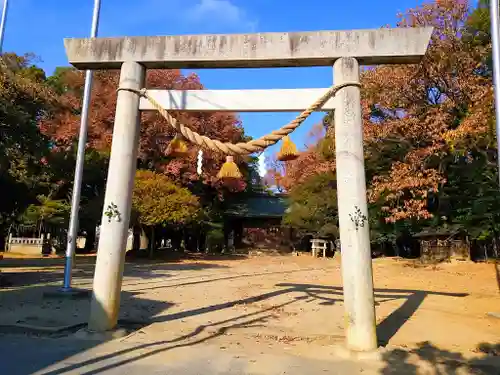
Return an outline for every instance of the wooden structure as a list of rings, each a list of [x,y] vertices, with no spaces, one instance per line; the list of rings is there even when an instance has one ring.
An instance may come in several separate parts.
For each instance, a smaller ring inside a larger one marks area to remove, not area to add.
[[[464,237],[458,233],[454,233],[447,231],[429,231],[419,233],[414,236],[419,242],[420,246],[420,258],[423,263],[436,263],[453,260],[470,260],[470,245]]]
[[[292,230],[281,227],[281,221],[286,209],[286,196],[281,194],[275,195],[261,194],[257,194],[252,196],[230,202],[224,211],[225,231],[227,237],[235,239],[233,243],[235,248],[247,248],[277,250],[280,252],[290,252],[291,248]]]
[[[332,242],[327,240],[321,239],[311,239],[311,254],[313,257],[317,257],[318,255],[322,253],[323,258],[326,258],[326,252],[328,248],[331,243]]]

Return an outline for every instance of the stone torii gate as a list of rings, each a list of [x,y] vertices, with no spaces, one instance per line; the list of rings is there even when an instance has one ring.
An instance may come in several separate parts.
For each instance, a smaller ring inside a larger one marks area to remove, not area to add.
[[[388,28],[369,30],[300,32],[220,35],[162,36],[81,39],[65,39],[65,47],[69,62],[78,69],[121,69],[120,88],[118,95],[100,238],[98,249],[89,322],[89,329],[95,331],[107,331],[117,326],[125,253],[138,148],[140,121],[140,110],[153,110],[151,104],[136,92],[144,88],[146,68],[233,68],[333,66],[335,85],[359,81],[360,65],[393,64],[417,64],[425,54],[432,32],[431,28]],[[347,348],[357,351],[371,351],[377,348],[372,269],[367,211],[360,88],[355,86],[341,88],[321,109],[335,111],[335,124],[338,203],[342,252],[342,268]],[[312,102],[325,93],[328,89],[298,89],[294,90],[257,90],[147,91],[167,110],[206,111],[297,111],[306,109]]]

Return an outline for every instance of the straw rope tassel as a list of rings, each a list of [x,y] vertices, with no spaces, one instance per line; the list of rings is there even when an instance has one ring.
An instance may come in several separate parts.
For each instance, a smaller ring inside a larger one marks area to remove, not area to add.
[[[238,179],[242,177],[242,175],[237,165],[234,161],[234,160],[233,156],[226,156],[226,161],[222,166],[219,172],[217,177],[221,179]]]
[[[149,94],[147,89],[144,88],[140,90],[125,88],[117,88],[120,90],[133,92],[147,99],[151,104],[167,121],[172,127],[186,139],[195,144],[201,147],[205,147],[213,151],[223,153],[228,155],[227,159],[219,173],[219,177],[240,178],[241,176],[237,166],[232,157],[234,155],[245,155],[260,152],[282,140],[283,140],[282,156],[286,158],[292,157],[295,145],[289,140],[288,136],[297,128],[314,112],[322,108],[325,103],[341,89],[351,86],[360,87],[360,82],[347,82],[342,84],[332,86],[319,98],[309,107],[297,116],[296,118],[280,128],[260,138],[246,142],[233,143],[214,140],[208,137],[201,135],[178,121]]]
[[[277,159],[281,161],[290,161],[296,159],[299,155],[298,156],[298,151],[296,146],[287,134],[282,140],[282,146],[277,156]]]
[[[186,143],[178,133],[172,140],[169,145],[167,149],[167,153],[169,156],[178,157],[182,157],[188,154],[188,147]]]

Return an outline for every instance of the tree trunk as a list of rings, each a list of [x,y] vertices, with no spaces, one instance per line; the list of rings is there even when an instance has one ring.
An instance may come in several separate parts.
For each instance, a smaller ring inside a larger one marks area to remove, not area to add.
[[[224,236],[223,251],[222,251],[223,253],[228,250],[229,246],[229,242],[230,232],[232,228],[231,224],[226,220],[224,222],[223,230]]]
[[[135,251],[136,251],[140,250],[141,238],[141,227],[137,225],[134,225],[133,228],[133,237],[132,250]]]
[[[42,234],[42,232],[43,220],[40,220],[40,223],[38,233],[38,237],[40,238]]]
[[[242,247],[243,239],[243,223],[240,219],[236,224],[235,222],[235,233],[234,244],[235,248],[240,248]]]
[[[495,263],[495,268],[497,284],[499,292],[500,292],[500,262],[497,260]]]
[[[2,252],[6,250],[6,241],[9,235],[10,231],[10,226],[4,225],[0,225],[0,251],[2,251]]]
[[[173,231],[171,235],[171,239],[172,249],[175,251],[180,251],[181,241],[182,243],[182,238],[181,234],[177,231]]]
[[[151,228],[151,233],[150,250],[149,257],[152,258],[153,258],[154,251],[156,246],[155,239],[155,228],[153,225]]]
[[[90,253],[95,250],[96,234],[96,227],[95,223],[94,223],[87,228],[85,228],[87,233],[85,243],[84,249],[84,253]]]
[[[467,260],[472,261],[472,245],[468,235],[465,238],[466,245],[467,249]]]
[[[493,239],[493,257],[496,259],[498,259],[498,243],[496,233],[495,236]]]
[[[198,246],[198,252],[204,252],[206,249],[206,234],[204,231],[200,231],[199,235]]]
[[[188,252],[190,249],[190,232],[185,230],[183,234],[184,250],[184,251]]]

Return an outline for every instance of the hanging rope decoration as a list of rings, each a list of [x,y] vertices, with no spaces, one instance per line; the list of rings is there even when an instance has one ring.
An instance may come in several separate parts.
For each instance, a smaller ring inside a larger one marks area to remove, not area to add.
[[[289,136],[287,134],[282,140],[282,146],[277,156],[278,160],[283,161],[290,161],[296,159],[298,156],[298,151],[296,146],[291,140]]]
[[[172,141],[167,152],[174,156],[181,155],[187,153],[187,147],[183,139],[197,145],[202,148],[206,148],[212,151],[222,153],[226,155],[226,161],[219,172],[218,177],[223,179],[230,178],[241,178],[242,176],[234,160],[234,156],[251,154],[256,152],[260,152],[282,140],[283,144],[277,158],[282,161],[288,161],[297,158],[298,154],[297,148],[288,136],[296,129],[314,112],[318,110],[332,97],[340,90],[346,87],[353,86],[360,87],[360,82],[348,82],[337,85],[333,85],[326,92],[305,110],[289,123],[274,131],[257,139],[246,142],[233,143],[214,140],[208,137],[195,132],[185,125],[179,122],[149,94],[146,88],[139,90],[128,88],[118,88],[118,91],[129,91],[137,94],[147,99],[150,103],[167,121],[176,131],[177,135]]]
[[[166,153],[168,155],[174,157],[183,157],[187,155],[188,151],[188,147],[185,141],[183,140],[181,135],[177,134],[172,140],[167,148]]]
[[[238,179],[242,177],[242,175],[237,165],[234,161],[234,157],[230,155],[228,155],[225,162],[222,166],[217,176],[220,179]]]
[[[200,149],[198,152],[197,161],[197,174],[201,176],[202,172],[203,162],[203,150]]]

